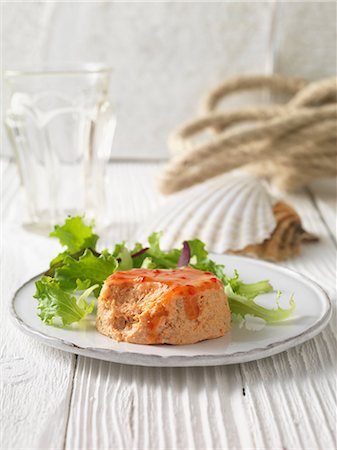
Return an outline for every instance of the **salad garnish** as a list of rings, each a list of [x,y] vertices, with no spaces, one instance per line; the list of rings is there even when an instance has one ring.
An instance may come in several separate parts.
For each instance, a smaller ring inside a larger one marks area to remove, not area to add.
[[[86,224],[81,216],[67,218],[62,226],[56,225],[49,236],[58,238],[64,250],[51,261],[49,269],[36,283],[36,291],[34,296],[38,301],[38,315],[43,322],[50,325],[64,326],[78,322],[92,312],[94,308],[94,299],[89,304],[87,298],[92,294],[97,298],[104,282],[108,276],[117,271],[126,271],[134,268],[165,269],[172,269],[188,265],[196,269],[213,273],[224,285],[225,292],[228,296],[230,309],[235,320],[256,317],[270,323],[280,321],[290,317],[296,307],[295,300],[291,296],[289,309],[282,309],[279,304],[279,291],[276,296],[276,308],[269,309],[257,304],[255,300],[258,295],[268,293],[274,290],[268,279],[251,284],[244,283],[236,270],[231,278],[224,271],[225,267],[210,259],[204,243],[198,239],[184,241],[182,248],[163,251],[160,246],[161,232],[154,232],[148,238],[148,246],[144,247],[141,243],[136,243],[132,249],[128,249],[125,242],[116,244],[112,252],[106,249],[99,252],[96,247],[99,236],[93,232],[94,222]]]

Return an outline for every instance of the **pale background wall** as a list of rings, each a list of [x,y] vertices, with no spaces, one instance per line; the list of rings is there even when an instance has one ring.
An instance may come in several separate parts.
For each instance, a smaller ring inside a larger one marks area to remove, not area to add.
[[[240,73],[266,73],[273,71],[307,77],[311,79],[334,75],[336,71],[336,2],[227,2],[209,3],[163,2],[159,3],[143,2],[40,2],[8,2],[2,4],[3,21],[2,40],[3,68],[11,68],[30,63],[66,61],[104,61],[114,68],[111,86],[111,95],[118,121],[118,125],[113,150],[113,155],[129,157],[134,156],[161,158],[168,155],[166,141],[168,133],[178,125],[194,116],[200,97],[209,87],[228,76]],[[6,141],[2,152],[9,153]]]

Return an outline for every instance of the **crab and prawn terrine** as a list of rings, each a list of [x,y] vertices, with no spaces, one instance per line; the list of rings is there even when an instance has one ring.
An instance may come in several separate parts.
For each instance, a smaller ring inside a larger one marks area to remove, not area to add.
[[[108,277],[105,282],[98,300],[98,307],[96,323],[97,331],[118,341],[124,341],[141,344],[191,344],[203,340],[221,337],[230,330],[231,316],[223,285],[219,279],[215,277],[213,273],[200,271],[190,267],[185,267],[177,269],[154,269],[138,269],[117,272]]]

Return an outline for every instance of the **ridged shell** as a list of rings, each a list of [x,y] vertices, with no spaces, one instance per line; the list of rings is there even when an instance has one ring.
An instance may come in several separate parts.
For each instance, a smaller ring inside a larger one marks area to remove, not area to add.
[[[141,228],[138,236],[140,241],[145,243],[148,235],[155,231],[165,231],[161,242],[163,249],[168,249],[176,246],[180,246],[183,240],[198,238],[205,242],[208,252],[222,253],[229,250],[239,250],[250,244],[258,244],[269,238],[276,226],[276,223],[272,208],[272,199],[262,181],[244,172],[232,172],[212,179],[171,196]]]

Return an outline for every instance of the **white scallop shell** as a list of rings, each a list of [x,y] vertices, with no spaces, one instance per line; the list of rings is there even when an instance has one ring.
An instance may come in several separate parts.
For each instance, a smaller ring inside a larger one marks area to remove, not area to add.
[[[273,200],[263,182],[257,178],[244,172],[236,171],[216,177],[171,196],[141,228],[138,236],[140,241],[145,243],[148,235],[155,231],[164,231],[161,243],[163,250],[179,246],[184,240],[198,238],[205,242],[207,250],[211,252],[220,253],[230,250],[240,250],[250,244],[259,244],[269,237],[277,225],[272,210]]]

